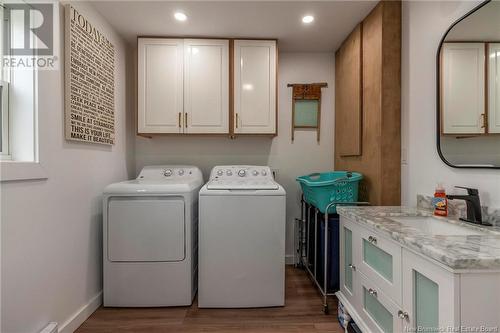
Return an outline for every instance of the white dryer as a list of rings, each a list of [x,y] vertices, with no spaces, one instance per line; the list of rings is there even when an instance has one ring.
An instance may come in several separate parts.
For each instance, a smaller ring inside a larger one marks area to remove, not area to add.
[[[286,197],[285,191],[273,178],[270,168],[261,166],[218,166],[212,169],[209,182],[199,191],[199,207],[200,215],[198,305],[202,307],[227,308],[284,306]]]
[[[143,168],[137,179],[110,185],[104,189],[103,206],[103,290],[104,306],[129,307],[180,306],[191,304],[197,288],[198,193],[203,183],[203,178],[200,170],[193,166],[149,166]]]

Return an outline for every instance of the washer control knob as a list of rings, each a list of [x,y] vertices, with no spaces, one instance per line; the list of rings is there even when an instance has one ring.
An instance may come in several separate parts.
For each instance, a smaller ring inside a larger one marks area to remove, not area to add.
[[[218,170],[217,173],[218,176],[222,176],[223,175],[223,171],[222,170]]]
[[[268,173],[264,170],[262,170],[261,173],[263,176],[266,176],[267,174]]]
[[[238,171],[238,175],[241,177],[244,177],[246,175],[246,171],[243,169],[242,169]]]
[[[256,170],[255,170],[251,173],[255,176],[258,176],[259,174],[260,173]]]
[[[232,174],[233,174],[231,170],[227,170],[226,173],[227,176],[232,176]]]
[[[178,171],[178,175],[180,176],[183,176],[185,172],[183,169],[181,169]]]
[[[165,169],[163,174],[164,174],[165,177],[168,177],[172,176],[173,173],[171,169]]]

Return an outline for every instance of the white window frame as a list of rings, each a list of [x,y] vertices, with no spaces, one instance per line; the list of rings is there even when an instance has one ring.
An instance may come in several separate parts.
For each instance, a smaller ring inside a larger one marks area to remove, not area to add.
[[[40,162],[39,149],[39,144],[38,93],[38,83],[39,79],[38,75],[38,71],[34,70],[33,73],[33,129],[34,140],[33,145],[34,152],[33,153],[34,161],[25,161],[13,160],[12,140],[9,140],[9,152],[10,158],[0,158],[0,182],[10,181],[31,180],[48,179],[47,173]],[[8,69],[3,68],[3,63],[0,62],[0,78],[11,81],[13,73]],[[10,128],[10,131],[8,130],[9,139],[12,139],[12,101],[9,99],[9,112],[10,110],[9,120],[7,123]],[[3,43],[0,43],[0,60],[1,60],[3,53]],[[0,32],[3,37],[3,20],[0,25]],[[4,18],[3,9],[0,5],[0,17]]]
[[[1,113],[2,123],[1,121],[2,126],[1,130],[2,138],[2,142],[1,140],[2,145],[0,155],[0,160],[10,160],[11,156],[10,157],[9,136],[9,83],[5,81],[0,81],[1,91]]]

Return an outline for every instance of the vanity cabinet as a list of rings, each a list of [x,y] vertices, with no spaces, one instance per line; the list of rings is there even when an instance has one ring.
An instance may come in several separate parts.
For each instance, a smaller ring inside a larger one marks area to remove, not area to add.
[[[276,41],[258,40],[234,40],[234,87],[234,133],[239,134],[277,134],[277,103],[276,99],[277,69],[277,52]]]
[[[480,134],[485,133],[485,123],[486,119],[485,102],[485,43],[444,43],[442,50],[442,74],[443,78],[442,91],[442,134]]]
[[[488,71],[489,69],[488,77],[489,86],[488,95],[488,108],[489,110],[488,115],[489,133],[493,133],[500,134],[500,43],[489,43],[489,56]]]
[[[432,261],[405,248],[395,241],[386,237],[379,232],[365,227],[356,222],[341,216],[340,251],[340,291],[336,294],[363,332],[395,332],[414,331],[418,328],[423,329],[454,327],[460,326],[460,293],[459,274],[453,273]]]

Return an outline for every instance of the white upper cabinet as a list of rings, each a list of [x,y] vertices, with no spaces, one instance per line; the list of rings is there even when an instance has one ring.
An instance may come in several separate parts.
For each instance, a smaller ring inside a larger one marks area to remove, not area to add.
[[[184,121],[185,133],[229,133],[229,40],[184,39]]]
[[[181,120],[183,109],[183,57],[184,48],[182,39],[164,39],[142,38],[138,40],[138,133],[182,133]]]
[[[277,54],[276,41],[252,40],[234,40],[234,54],[230,54],[230,39],[177,39],[140,37],[138,41],[138,111],[137,134],[228,134],[233,132],[237,134],[277,134],[276,105],[276,83],[277,71],[276,64]],[[234,100],[234,123],[230,123],[230,97]],[[230,59],[234,56],[234,71],[230,74]],[[231,78],[234,82],[234,90],[229,87]]]
[[[277,50],[276,45],[276,41],[252,40],[234,40],[234,131],[237,134],[276,134],[277,130],[276,107],[276,79],[277,81],[276,56]]]
[[[478,134],[485,133],[485,47],[485,43],[445,43],[442,50],[443,76],[442,97],[442,130],[443,134]]]
[[[489,43],[489,63],[488,84],[489,88],[488,95],[488,108],[489,110],[488,115],[489,133],[500,133],[500,43]]]

